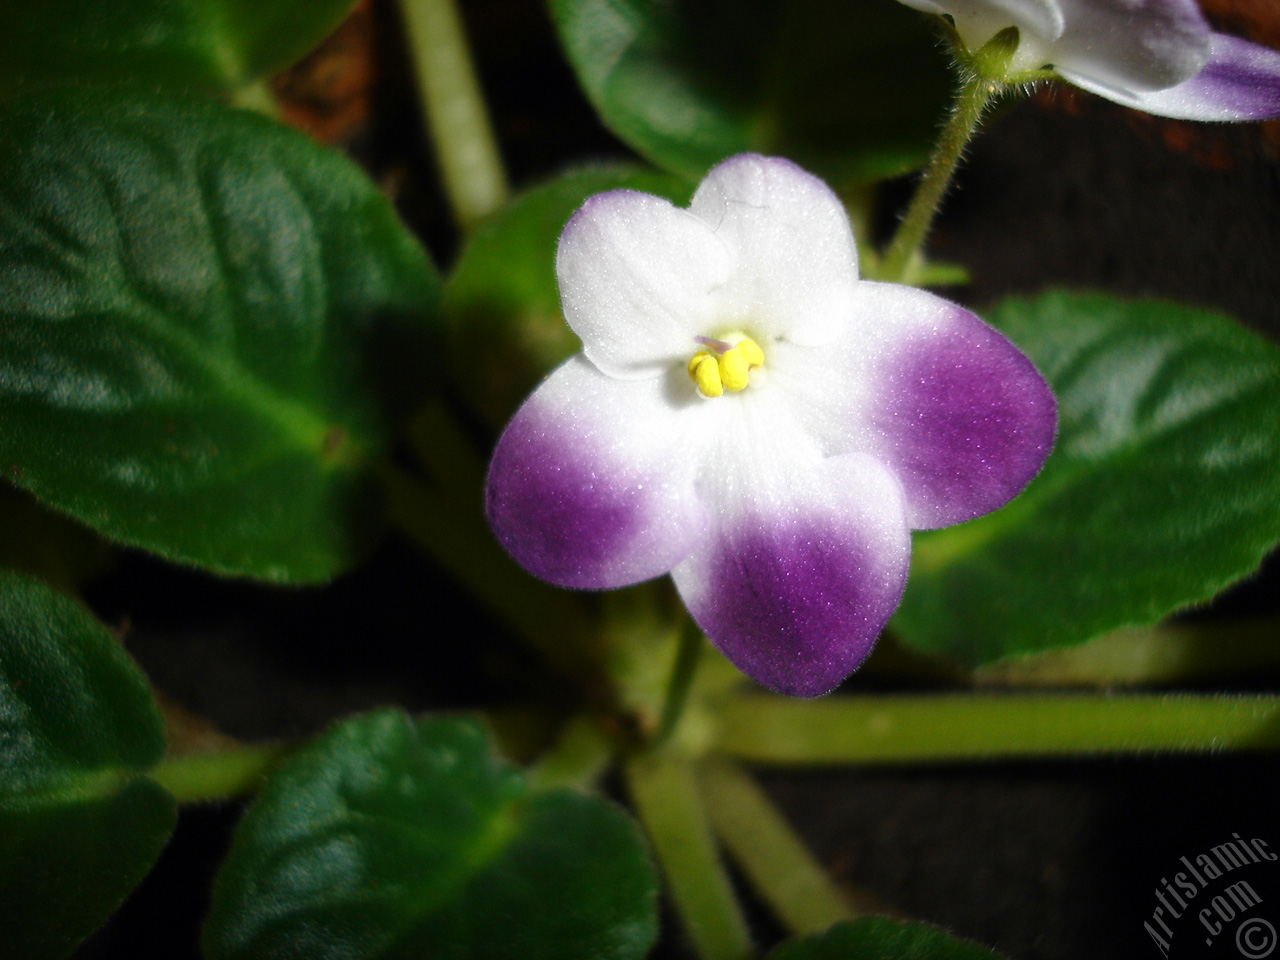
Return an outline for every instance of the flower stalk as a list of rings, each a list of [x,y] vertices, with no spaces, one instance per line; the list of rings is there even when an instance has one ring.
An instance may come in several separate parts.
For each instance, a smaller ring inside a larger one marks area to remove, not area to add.
[[[233,106],[241,109],[252,110],[276,120],[281,119],[281,108],[268,81],[263,78],[242,85],[232,91],[230,99]]]
[[[222,750],[165,758],[150,771],[150,777],[162,786],[180,803],[234,799],[254,794],[269,771],[298,745],[292,742],[272,742],[260,744],[245,744]]]
[[[990,687],[1026,687],[1069,686],[1106,687],[1192,683],[1212,677],[1244,677],[1280,668],[1280,652],[1274,640],[1280,633],[1280,615],[1249,620],[1170,622],[1148,627],[1124,627],[1080,645],[1056,648],[991,664],[974,670],[970,678],[976,685]]]
[[[668,741],[678,725],[687,704],[703,643],[702,634],[691,620],[687,619],[680,633],[677,652],[658,725],[654,734],[654,743],[659,746]]]
[[[833,697],[817,702],[801,702],[774,696],[753,694],[728,697],[721,705],[718,750],[747,761],[783,764],[819,764],[898,763],[1143,753],[1161,751],[1273,750],[1280,746],[1280,696],[1105,695],[1101,694],[979,696],[970,694],[939,696]]]
[[[704,810],[693,762],[673,751],[652,751],[637,756],[627,763],[625,770],[629,791],[663,870],[668,890],[700,960],[749,960],[755,956],[746,923],[733,892]]]
[[[714,829],[737,864],[788,929],[798,935],[822,931],[834,924],[860,916],[887,913],[880,904],[864,893],[855,900],[837,887],[758,784],[738,765],[721,760],[708,760],[700,767],[701,783]]]
[[[920,252],[965,150],[987,108],[1003,88],[998,82],[967,71],[949,118],[903,218],[876,271],[876,279],[889,282],[910,282],[919,264]]]
[[[456,222],[465,233],[505,203],[510,191],[466,38],[463,22],[455,0],[400,0],[415,70],[420,100],[446,192]]]

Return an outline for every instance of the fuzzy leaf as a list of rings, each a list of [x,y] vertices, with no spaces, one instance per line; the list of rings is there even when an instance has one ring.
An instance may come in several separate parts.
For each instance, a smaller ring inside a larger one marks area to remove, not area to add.
[[[891,0],[831,4],[825,0],[705,0],[658,4],[648,0],[549,0],[561,42],[587,96],[613,131],[641,154],[663,168],[695,180],[726,156],[749,150],[784,155],[841,189],[908,171],[926,158],[945,108],[951,84],[945,60],[927,19]]]
[[[114,539],[218,572],[289,582],[328,580],[359,555],[377,524],[367,490],[367,467],[385,445],[390,429],[430,386],[438,282],[427,257],[368,179],[347,160],[261,117],[195,99],[68,90],[9,102],[0,108],[0,466],[13,482]]]
[[[46,0],[31,2],[6,3],[4,28],[0,33],[0,93],[74,81],[131,81],[153,86],[214,91],[228,89],[281,69],[299,59],[337,25],[354,4],[354,0],[130,0],[121,3],[98,0]]]
[[[485,731],[475,722],[451,718],[415,721],[392,709],[345,721],[278,767],[243,821],[216,884],[204,941],[210,960],[395,960],[424,957],[440,960],[560,960],[568,957],[643,958],[656,934],[656,880],[635,825],[608,802],[565,790],[536,790],[514,769],[496,757]]]
[[[144,774],[164,753],[164,733],[160,714],[144,678],[116,640],[81,607],[35,581],[12,573],[0,573],[0,919],[5,955],[31,960],[66,956],[111,913],[150,868],[177,821],[173,797]]]

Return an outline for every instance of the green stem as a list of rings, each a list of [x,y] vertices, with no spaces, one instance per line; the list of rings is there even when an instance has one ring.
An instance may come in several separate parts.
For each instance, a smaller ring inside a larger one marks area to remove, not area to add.
[[[965,149],[988,105],[1001,89],[999,83],[974,74],[967,74],[962,82],[952,112],[900,225],[876,271],[875,279],[891,282],[906,282],[917,264],[920,251]]]
[[[1280,667],[1280,616],[1251,620],[1214,621],[1164,624],[1151,627],[1118,629],[1079,646],[1059,648],[1004,661],[973,671],[972,680],[982,686],[1110,686],[1165,684],[1212,677],[1245,676]]]
[[[393,465],[383,464],[380,475],[392,518],[399,528],[429,554],[437,564],[454,577],[562,673],[598,685],[600,666],[594,650],[594,632],[582,607],[566,592],[554,589],[530,577],[505,555],[484,523],[478,509],[473,512],[444,497]]]
[[[296,743],[244,744],[230,749],[163,759],[150,772],[150,777],[168,790],[180,803],[238,798],[255,793],[268,771],[293,750]]]
[[[670,895],[700,960],[748,960],[754,956],[747,928],[706,820],[691,760],[670,752],[654,752],[635,757],[624,767],[630,792],[664,873]]]
[[[747,694],[727,698],[721,705],[719,750],[751,761],[796,764],[893,763],[1164,751],[1273,750],[1280,748],[1280,696],[1106,695],[1102,694],[981,696],[977,695],[842,697],[807,702],[772,696]]]
[[[686,622],[680,633],[675,661],[667,688],[661,716],[654,735],[654,745],[660,745],[666,742],[675,730],[686,706],[702,647],[702,633],[690,619],[686,618]]]
[[[606,771],[613,758],[613,745],[594,721],[588,716],[577,716],[567,723],[556,742],[529,771],[530,783],[539,788],[568,787],[580,790],[591,790]]]
[[[280,106],[267,80],[259,79],[243,85],[232,91],[230,98],[232,106],[242,109],[255,111],[273,119],[280,119],[281,113]]]
[[[834,884],[762,789],[739,766],[722,761],[707,761],[701,768],[701,779],[711,821],[722,842],[770,907],[792,933],[803,934],[822,930],[842,920],[886,911],[868,895],[847,898]]]
[[[419,95],[446,192],[458,225],[466,232],[505,203],[509,189],[468,45],[463,22],[455,0],[401,0],[400,4],[414,62]]]

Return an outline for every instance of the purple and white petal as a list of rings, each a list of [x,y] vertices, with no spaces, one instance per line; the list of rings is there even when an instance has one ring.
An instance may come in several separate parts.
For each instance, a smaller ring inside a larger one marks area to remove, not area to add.
[[[808,476],[800,477],[795,463],[787,465],[792,477],[787,486],[750,484],[753,496],[717,513],[708,535],[672,573],[676,586],[699,627],[738,668],[764,686],[787,695],[811,697],[831,691],[863,661],[899,601],[904,587],[911,544],[897,483],[891,473],[875,460],[857,455],[806,462]]]
[[[913,325],[898,324],[898,336],[881,339],[872,379],[876,394],[869,406],[871,432],[876,437],[875,450],[896,474],[904,489],[909,523],[915,530],[939,527],[970,519],[1000,507],[1022,490],[1040,469],[1052,448],[1057,426],[1056,398],[1034,365],[1007,338],[967,310],[923,291],[876,284],[867,286],[863,308],[910,317]]]
[[[1210,29],[1195,0],[1059,0],[1067,27],[1049,52],[1055,70],[1075,84],[1081,76],[1097,87],[1122,92],[1152,91],[1178,84],[1194,76],[1210,59]]]
[[[696,350],[693,338],[713,327],[723,312],[719,290],[731,274],[734,259],[726,246],[703,221],[662,198],[630,190],[615,190],[593,196],[571,218],[561,235],[555,263],[565,320],[583,342],[585,355],[606,374],[623,378],[652,376]]]
[[[1166,89],[1142,93],[1118,91],[1097,84],[1090,78],[1063,71],[1063,76],[1074,84],[1113,101],[1155,115],[1191,120],[1210,121],[1262,120],[1280,117],[1280,52],[1233,36],[1215,33],[1211,37],[1211,55],[1208,64],[1190,79]]]
[[[761,339],[785,338],[804,345],[831,342],[842,333],[857,280],[856,250],[846,211],[837,196],[823,182],[787,160],[743,153],[716,166],[698,186],[689,211],[707,224],[735,255],[734,273],[721,292],[728,315],[720,318],[720,326],[739,326]]]
[[[781,384],[806,432],[819,437],[828,452],[866,451],[892,469],[903,488],[908,522],[913,529],[927,529],[971,519],[1005,504],[1037,473],[1051,449],[1056,431],[1056,403],[1051,390],[1029,360],[1006,338],[969,311],[926,291],[892,284],[862,282],[855,310],[859,323],[846,340],[795,362],[791,354],[777,357],[769,385]]]
[[[626,586],[666,573],[689,553],[706,526],[705,513],[693,493],[695,460],[688,456],[686,434],[700,422],[695,409],[683,411],[669,401],[667,377],[625,381],[607,376],[579,354],[554,371],[517,412],[499,440],[490,465],[486,489],[486,514],[498,539],[515,560],[533,575],[565,587],[596,589]]]
[[[1024,41],[1031,41],[1042,47],[1060,36],[1064,29],[1064,19],[1057,0],[900,0],[907,5],[929,13],[951,16],[960,35],[971,50],[979,49],[996,33],[1010,26],[1018,26]]]

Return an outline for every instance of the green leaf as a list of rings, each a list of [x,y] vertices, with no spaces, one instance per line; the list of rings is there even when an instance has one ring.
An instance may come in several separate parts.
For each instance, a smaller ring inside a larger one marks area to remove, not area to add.
[[[546,373],[582,347],[562,317],[554,265],[558,237],[568,219],[590,195],[608,190],[628,188],[660,195],[686,205],[693,189],[684,180],[637,166],[614,165],[579,169],[525,192],[483,224],[470,238],[444,290],[450,329],[454,377],[467,400],[491,423],[499,427]]]
[[[174,827],[177,804],[144,773],[164,752],[164,734],[160,714],[145,680],[119,644],[80,607],[43,585],[16,574],[0,572],[0,922],[6,955],[31,960],[65,956],[109,915],[149,869]]]
[[[15,2],[6,4],[4,30],[0,32],[0,95],[31,87],[71,82],[134,81],[148,85],[208,90],[226,90],[283,68],[300,58],[330,32],[354,5],[354,0],[130,0],[121,3],[96,0],[43,0],[39,3]]]
[[[26,492],[0,480],[0,568],[23,572],[65,592],[74,592],[79,585],[106,571],[112,562],[111,546],[83,526],[46,508]]]
[[[707,0],[684,3],[655,3],[650,0],[549,0],[562,44],[589,99],[614,132],[645,157],[667,169],[695,180],[725,156],[748,150],[786,155],[840,189],[907,171],[925,160],[947,105],[951,84],[946,63],[928,19],[892,0],[868,0],[835,4],[822,0]]]
[[[367,467],[386,444],[390,426],[430,387],[438,281],[425,255],[372,184],[347,160],[263,118],[194,99],[83,91],[66,91],[7,102],[0,111],[0,380],[0,467],[14,482],[109,537],[218,572],[294,582],[325,581],[354,559],[377,525],[367,492]]]
[[[1207,599],[1253,570],[1280,537],[1280,350],[1221,315],[1176,304],[1054,292],[1033,300],[1010,300],[997,307],[989,319],[1025,351],[1052,384],[1059,401],[1060,424],[1056,447],[1039,477],[1009,505],[981,519],[917,536],[907,594],[893,623],[910,644],[976,663],[1085,641],[1120,626],[1149,624],[1178,609]]]
[[[768,955],[768,960],[1001,960],[1002,955],[970,941],[957,938],[938,928],[926,924],[902,922],[881,918],[867,918],[835,925],[825,932],[791,940],[779,946]]]
[[[397,711],[385,710],[343,722],[276,769],[243,821],[217,882],[203,941],[210,960],[395,958],[560,960],[568,957],[641,958],[656,935],[656,880],[634,823],[607,802],[565,790],[531,790],[521,774],[494,755],[487,735],[477,723],[448,717],[414,721]]]

